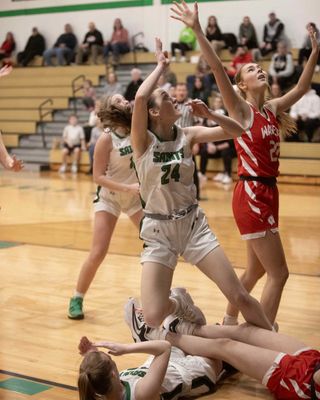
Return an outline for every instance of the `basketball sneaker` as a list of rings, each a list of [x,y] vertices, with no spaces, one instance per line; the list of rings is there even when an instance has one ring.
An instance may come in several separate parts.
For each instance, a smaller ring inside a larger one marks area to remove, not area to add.
[[[72,297],[70,300],[69,307],[68,318],[76,320],[80,320],[84,318],[83,307],[83,298],[81,297]]]
[[[193,301],[190,295],[185,288],[172,288],[170,298],[175,300],[178,305],[174,315],[188,321],[201,325],[206,325],[206,319],[203,313],[199,307],[195,306]]]
[[[129,298],[128,302],[125,305],[125,310],[124,308],[125,316],[125,320],[130,329],[134,342],[140,342],[152,340],[164,340],[166,333],[162,328],[151,328],[145,323],[142,310],[139,305],[137,299]]]
[[[195,328],[200,325],[199,324],[191,323],[193,322],[182,320],[184,319],[180,317],[176,317],[174,314],[170,315],[165,319],[163,323],[163,327],[166,332],[170,332],[182,334],[187,335],[193,335]]]

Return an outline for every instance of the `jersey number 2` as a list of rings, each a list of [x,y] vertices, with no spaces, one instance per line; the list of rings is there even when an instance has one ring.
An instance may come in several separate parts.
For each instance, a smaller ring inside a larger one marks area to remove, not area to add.
[[[270,146],[271,144],[270,153],[270,158],[272,162],[277,162],[280,154],[280,143],[272,140],[270,140]]]
[[[180,176],[179,170],[180,166],[180,164],[176,164],[173,168],[171,173],[171,169],[172,165],[170,164],[166,164],[161,167],[161,169],[164,173],[161,177],[161,184],[164,185],[169,183],[169,177],[177,182],[179,182]]]

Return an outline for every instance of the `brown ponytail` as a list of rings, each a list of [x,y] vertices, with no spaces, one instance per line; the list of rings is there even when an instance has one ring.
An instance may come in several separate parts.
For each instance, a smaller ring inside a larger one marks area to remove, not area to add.
[[[97,114],[98,117],[101,121],[104,127],[105,128],[109,128],[113,130],[117,128],[117,127],[121,127],[127,129],[130,133],[131,126],[132,114],[131,109],[124,109],[120,108],[116,105],[112,104],[112,96],[108,96],[101,99],[101,105],[99,110]]]
[[[281,111],[282,112],[278,113],[276,117],[279,124],[280,132],[280,133],[282,137],[286,137],[291,135],[297,132],[297,126],[295,122],[290,116],[288,113]],[[240,81],[241,83],[241,74],[243,66],[239,69],[239,70],[235,76],[235,82],[238,88],[240,96],[245,99],[246,99],[246,94],[239,86]],[[264,101],[272,100],[271,89],[268,83],[267,89],[265,93],[265,97]]]
[[[114,364],[111,359],[104,352],[88,352],[85,356],[80,366],[78,381],[79,396],[80,400],[98,400],[102,398],[102,396],[107,396],[112,389],[112,373],[114,369]]]

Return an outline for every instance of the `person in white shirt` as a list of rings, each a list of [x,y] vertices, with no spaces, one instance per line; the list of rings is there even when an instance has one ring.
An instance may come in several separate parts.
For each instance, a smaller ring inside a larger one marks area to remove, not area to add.
[[[320,97],[317,95],[315,90],[310,87],[309,91],[296,103],[292,107],[290,111],[290,116],[296,121],[299,131],[301,130],[305,131],[309,142],[311,142],[315,131],[320,125]]]
[[[283,41],[280,41],[277,46],[277,52],[272,57],[269,69],[269,73],[272,79],[273,83],[278,83],[281,89],[284,90],[294,83],[295,68],[293,62],[292,54],[288,52],[287,44]]]
[[[69,118],[69,124],[64,128],[63,135],[62,163],[62,164],[59,170],[60,173],[65,173],[67,168],[67,160],[68,156],[73,155],[73,163],[71,169],[72,173],[78,173],[78,166],[80,159],[81,154],[81,150],[86,150],[85,141],[85,137],[83,129],[78,123],[77,115],[71,115]]]

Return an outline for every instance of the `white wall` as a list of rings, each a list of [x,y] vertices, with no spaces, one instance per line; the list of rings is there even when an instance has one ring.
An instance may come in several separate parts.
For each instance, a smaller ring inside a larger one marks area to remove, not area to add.
[[[46,38],[48,48],[52,45],[58,35],[62,32],[64,23],[70,22],[73,26],[76,34],[81,42],[87,28],[88,21],[94,21],[106,39],[111,35],[113,19],[117,17],[121,18],[131,35],[140,31],[145,31],[145,44],[152,51],[155,36],[161,37],[166,47],[169,48],[170,42],[177,39],[181,26],[180,22],[169,19],[170,7],[166,5],[161,5],[159,0],[154,0],[154,5],[147,7],[138,7],[75,12],[69,13],[41,14],[26,16],[0,18],[0,42],[8,30],[14,31],[19,50],[24,46],[33,26],[37,26]],[[279,18],[285,23],[287,36],[290,37],[293,47],[300,47],[306,31],[305,26],[307,22],[312,21],[319,24],[320,18],[320,11],[319,0],[233,0],[229,1],[219,1],[199,3],[201,21],[204,27],[209,15],[215,15],[218,19],[222,32],[233,32],[237,34],[239,25],[244,15],[249,15],[256,27],[258,35],[261,39],[263,24],[267,21],[267,16],[270,11],[275,11]],[[86,3],[90,3],[90,0],[37,0],[25,2],[11,2],[11,0],[0,0],[0,11],[25,8],[45,7]],[[91,0],[95,2],[102,2],[106,0]]]

